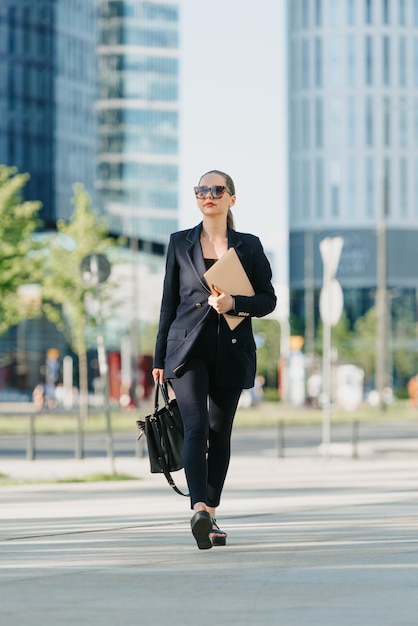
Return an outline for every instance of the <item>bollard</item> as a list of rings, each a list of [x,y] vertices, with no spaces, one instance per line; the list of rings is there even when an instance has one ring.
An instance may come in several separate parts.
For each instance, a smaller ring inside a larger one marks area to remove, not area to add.
[[[353,420],[352,425],[352,435],[351,439],[352,447],[352,458],[354,459],[358,459],[359,457],[358,453],[359,431],[359,421],[357,420]]]
[[[35,460],[35,414],[29,414],[29,425],[28,432],[27,443],[26,460]]]
[[[74,455],[75,459],[80,460],[84,458],[84,441],[83,430],[81,424],[80,418],[78,417],[77,428],[75,435],[75,446]]]
[[[279,420],[278,422],[277,437],[277,454],[279,458],[283,458],[284,456],[284,420]]]

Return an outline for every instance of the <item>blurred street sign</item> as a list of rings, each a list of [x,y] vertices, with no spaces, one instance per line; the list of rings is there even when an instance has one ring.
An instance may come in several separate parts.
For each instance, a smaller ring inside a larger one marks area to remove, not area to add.
[[[334,327],[339,321],[343,311],[343,292],[340,284],[335,278],[321,289],[320,293],[319,304],[320,316],[324,323]]]
[[[107,258],[102,254],[90,254],[83,259],[81,263],[80,269],[83,280],[87,283],[94,284],[105,282],[109,276],[111,271],[111,266]]]

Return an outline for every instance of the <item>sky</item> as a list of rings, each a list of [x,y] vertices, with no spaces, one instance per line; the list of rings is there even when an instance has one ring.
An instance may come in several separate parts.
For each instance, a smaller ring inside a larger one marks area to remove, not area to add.
[[[286,73],[285,50],[285,0],[181,0],[182,21],[181,32],[181,132],[180,165],[181,172],[180,195],[180,228],[186,228],[200,222],[201,216],[197,208],[192,189],[202,174],[211,169],[219,169],[231,175],[236,187],[237,200],[233,211],[236,230],[258,235],[272,260],[273,279],[276,284],[287,284],[287,215],[286,126],[285,118],[286,102],[285,77]]]

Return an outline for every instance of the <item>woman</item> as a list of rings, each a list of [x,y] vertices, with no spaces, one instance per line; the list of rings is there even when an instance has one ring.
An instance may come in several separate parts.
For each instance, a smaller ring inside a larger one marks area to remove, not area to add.
[[[203,175],[194,190],[203,221],[193,228],[172,234],[169,242],[158,333],[156,343],[153,374],[154,382],[171,379],[184,424],[184,467],[194,514],[191,521],[192,531],[199,549],[208,549],[215,545],[225,545],[227,534],[220,530],[216,522],[216,515],[230,459],[230,444],[232,425],[242,389],[253,387],[256,370],[256,350],[250,317],[263,317],[275,309],[276,299],[271,282],[271,268],[258,238],[253,235],[235,232],[231,210],[236,201],[234,184],[230,176],[218,170],[213,170]],[[255,295],[250,297],[222,292],[216,285],[207,285],[204,274],[230,247],[234,247],[251,282]],[[236,315],[242,320],[234,330],[230,329],[222,314]]]

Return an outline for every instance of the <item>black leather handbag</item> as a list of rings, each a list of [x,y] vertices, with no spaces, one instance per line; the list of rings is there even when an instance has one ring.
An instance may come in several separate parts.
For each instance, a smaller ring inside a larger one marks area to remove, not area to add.
[[[138,440],[144,433],[146,437],[151,473],[164,473],[169,484],[179,495],[189,496],[178,489],[170,473],[183,468],[183,449],[184,435],[182,418],[176,400],[169,397],[167,382],[156,384],[154,400],[154,409],[153,413],[145,417],[145,421],[137,420],[136,424],[140,432]],[[159,398],[160,392],[165,406],[159,407]]]

